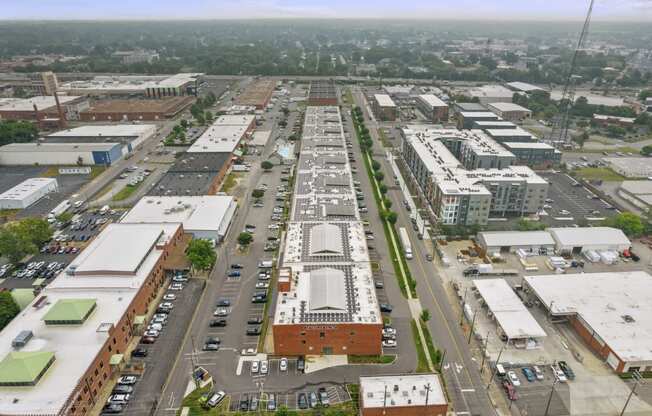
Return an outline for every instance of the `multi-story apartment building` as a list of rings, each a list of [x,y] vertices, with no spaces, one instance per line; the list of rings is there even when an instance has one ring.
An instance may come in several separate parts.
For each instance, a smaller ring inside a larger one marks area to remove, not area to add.
[[[448,104],[433,94],[425,94],[416,96],[416,104],[420,111],[432,122],[437,123],[444,122],[448,120],[449,109]]]
[[[385,94],[374,94],[372,101],[372,107],[375,114],[377,118],[383,121],[394,121],[398,116],[398,107],[389,95]]]
[[[439,220],[444,224],[486,224],[491,215],[502,216],[518,216],[534,213],[541,209],[547,194],[548,183],[526,166],[513,166],[514,156],[484,134],[476,130],[432,129],[416,125],[402,130],[403,140],[402,155],[404,160]]]

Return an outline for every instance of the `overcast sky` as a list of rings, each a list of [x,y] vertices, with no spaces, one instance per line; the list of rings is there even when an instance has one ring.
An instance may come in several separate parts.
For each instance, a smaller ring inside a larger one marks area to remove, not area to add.
[[[0,19],[183,19],[286,18],[310,17],[315,18],[365,18],[484,19],[582,20],[589,0],[391,0],[176,0],[0,0]],[[593,17],[597,20],[652,20],[652,0],[596,0]]]

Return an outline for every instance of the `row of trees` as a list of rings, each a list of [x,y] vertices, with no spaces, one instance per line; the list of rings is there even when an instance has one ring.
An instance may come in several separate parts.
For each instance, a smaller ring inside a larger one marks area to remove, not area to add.
[[[52,238],[53,231],[48,223],[44,219],[36,218],[27,218],[19,221],[8,223],[0,229],[0,255],[9,259],[12,263],[16,263],[22,260],[25,256],[38,253],[40,247]]]
[[[4,121],[0,121],[0,146],[12,143],[17,143],[30,142],[34,140],[38,137],[38,130],[35,124],[27,121],[21,121],[8,120]]]
[[[202,125],[209,124],[214,120],[214,114],[206,109],[210,108],[217,102],[217,98],[213,92],[209,92],[206,96],[202,97],[198,97],[196,101],[190,108],[190,113],[194,118],[198,125]]]

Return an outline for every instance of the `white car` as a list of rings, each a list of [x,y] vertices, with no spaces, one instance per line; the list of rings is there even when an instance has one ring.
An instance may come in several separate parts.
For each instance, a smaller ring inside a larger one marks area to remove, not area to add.
[[[287,371],[288,369],[288,359],[284,357],[280,359],[279,368],[280,371]]]
[[[132,385],[136,383],[137,381],[137,377],[135,376],[123,376],[119,378],[117,384],[124,385]]]
[[[219,308],[215,310],[214,315],[215,316],[224,317],[229,315],[228,310],[225,308]]]
[[[163,326],[167,324],[167,318],[165,317],[153,317],[151,322],[153,323],[151,324],[158,324],[163,325]]]
[[[252,361],[251,364],[251,373],[253,374],[257,374],[259,371],[259,361]]]
[[[385,336],[396,335],[397,333],[396,329],[391,327],[387,327],[382,330],[382,335]]]
[[[533,370],[535,374],[536,379],[542,381],[540,380],[544,380],[544,375],[542,370],[537,366],[533,366]]]
[[[382,346],[385,348],[395,348],[397,345],[397,341],[393,339],[384,339],[382,342]]]
[[[554,365],[551,365],[551,369],[556,379],[560,382],[566,382],[567,380],[567,378],[563,371]]]
[[[260,272],[258,276],[258,279],[261,280],[268,280],[272,277],[271,276],[269,273],[265,272]]]
[[[170,301],[176,300],[176,298],[177,298],[175,294],[165,294],[163,298],[163,300]]]
[[[173,283],[167,288],[170,290],[176,291],[180,291],[183,290],[183,285],[180,283]]]
[[[267,289],[269,286],[269,282],[257,282],[255,286],[256,289]]]
[[[271,230],[275,230],[280,228],[278,224],[270,224],[269,226],[268,224],[268,229]]]
[[[156,330],[148,330],[142,335],[146,337],[150,337],[157,338],[160,334],[160,332]]]
[[[267,360],[262,360],[260,363],[260,374],[267,374],[268,372],[269,365]]]
[[[514,371],[509,371],[507,374],[510,382],[511,382],[512,385],[516,386],[520,386],[521,384],[520,380]]]
[[[170,302],[163,302],[159,304],[159,308],[166,309],[172,309],[174,308],[174,304]]]
[[[569,211],[564,209],[564,210],[559,211],[559,214],[562,215],[569,215],[570,213]]]
[[[155,331],[159,332],[162,331],[163,327],[164,326],[160,323],[150,323],[147,329],[151,331]]]

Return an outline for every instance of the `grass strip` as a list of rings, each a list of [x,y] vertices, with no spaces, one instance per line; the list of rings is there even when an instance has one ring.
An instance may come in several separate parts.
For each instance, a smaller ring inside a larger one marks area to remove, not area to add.
[[[435,368],[439,367],[441,359],[441,353],[434,345],[431,335],[427,326],[427,323],[422,320],[421,319],[419,323],[423,332],[426,343],[426,348],[428,353]]]
[[[115,201],[121,201],[126,199],[130,197],[140,186],[142,182],[139,183],[135,185],[128,184],[116,194],[113,196],[112,200]]]
[[[354,355],[350,355],[348,358],[348,364],[390,364],[394,362],[397,356],[393,355],[364,355],[360,356]]]
[[[417,356],[417,366],[415,371],[418,373],[428,373],[429,371],[425,350],[418,333],[417,323],[413,318],[411,321],[411,325],[413,342],[416,348]]]

